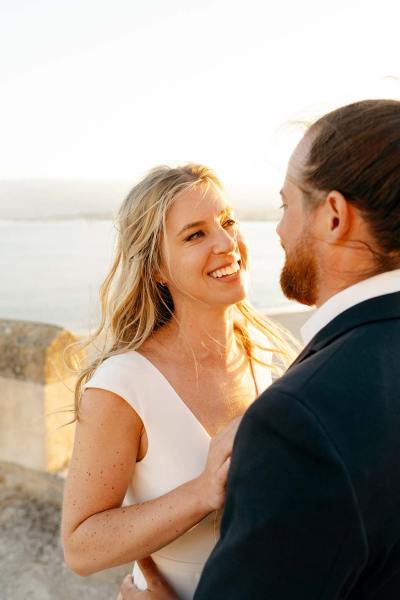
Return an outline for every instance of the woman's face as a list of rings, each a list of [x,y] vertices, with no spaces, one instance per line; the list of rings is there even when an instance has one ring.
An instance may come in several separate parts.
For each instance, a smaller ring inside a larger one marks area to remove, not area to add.
[[[237,224],[232,211],[219,190],[213,186],[202,186],[183,192],[177,196],[168,212],[166,222],[166,234],[163,241],[163,279],[167,284],[176,307],[183,302],[191,301],[200,302],[210,306],[225,306],[232,305],[246,297],[246,273],[247,249],[243,239],[239,234]]]

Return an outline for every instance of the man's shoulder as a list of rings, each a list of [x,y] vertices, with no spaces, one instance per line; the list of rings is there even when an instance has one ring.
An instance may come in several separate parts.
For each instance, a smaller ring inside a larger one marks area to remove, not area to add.
[[[400,319],[389,321],[378,321],[360,325],[349,330],[315,351],[311,350],[309,355],[292,367],[265,392],[272,391],[276,394],[287,394],[299,397],[307,397],[322,385],[325,394],[335,390],[340,389],[345,392],[362,381],[375,380],[384,368],[387,377],[397,377],[399,371],[396,366],[400,361]]]
[[[295,365],[260,396],[250,409],[249,417],[265,423],[290,421],[295,422],[301,417],[304,427],[320,427],[350,462],[361,448],[370,447],[382,451],[381,442],[376,427],[378,421],[382,429],[400,427],[400,399],[398,395],[400,384],[400,319],[390,322],[374,323],[352,329]]]

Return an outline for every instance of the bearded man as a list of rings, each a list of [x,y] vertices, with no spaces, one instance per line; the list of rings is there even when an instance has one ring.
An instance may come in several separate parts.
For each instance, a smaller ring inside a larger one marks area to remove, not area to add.
[[[256,400],[243,417],[234,445],[220,539],[204,569],[194,600],[251,600],[262,597],[271,600],[384,600],[400,599],[400,101],[370,100],[345,106],[321,118],[308,131],[291,157],[282,191],[283,215],[277,230],[287,257],[280,282],[287,297],[318,308],[302,330],[305,348],[288,371]],[[143,565],[149,579],[149,591],[139,592],[128,577],[124,583],[121,596],[128,600],[177,598],[159,578],[149,560]]]

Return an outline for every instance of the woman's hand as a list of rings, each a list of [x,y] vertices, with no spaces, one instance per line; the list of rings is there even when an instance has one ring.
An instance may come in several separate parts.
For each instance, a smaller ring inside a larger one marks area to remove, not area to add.
[[[206,507],[211,511],[221,509],[224,503],[226,483],[230,464],[230,457],[232,452],[233,442],[242,417],[237,417],[230,422],[227,426],[211,439],[207,462],[204,471],[198,478],[199,488],[199,493]]]
[[[140,591],[135,585],[131,575],[127,575],[124,579],[117,600],[179,600],[179,598],[161,575],[152,559],[149,557],[138,562],[140,567],[140,568],[146,580],[148,589],[145,591]]]

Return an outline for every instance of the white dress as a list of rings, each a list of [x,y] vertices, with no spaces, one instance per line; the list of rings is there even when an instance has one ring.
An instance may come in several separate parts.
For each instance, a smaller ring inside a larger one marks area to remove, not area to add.
[[[127,493],[124,504],[132,504],[156,498],[166,493],[199,475],[204,468],[208,452],[210,437],[206,431],[161,372],[146,358],[135,350],[108,358],[100,365],[84,387],[100,388],[113,392],[126,400],[142,419],[148,437],[148,449],[144,458],[136,464],[134,475]],[[219,526],[219,513],[212,513],[176,540],[154,553],[152,557],[160,570],[173,587],[181,600],[191,600],[198,582],[203,567],[218,538]],[[262,391],[271,384],[271,370],[253,361],[253,371],[258,390]],[[135,563],[133,573],[135,584],[141,589],[146,589],[145,579]]]

